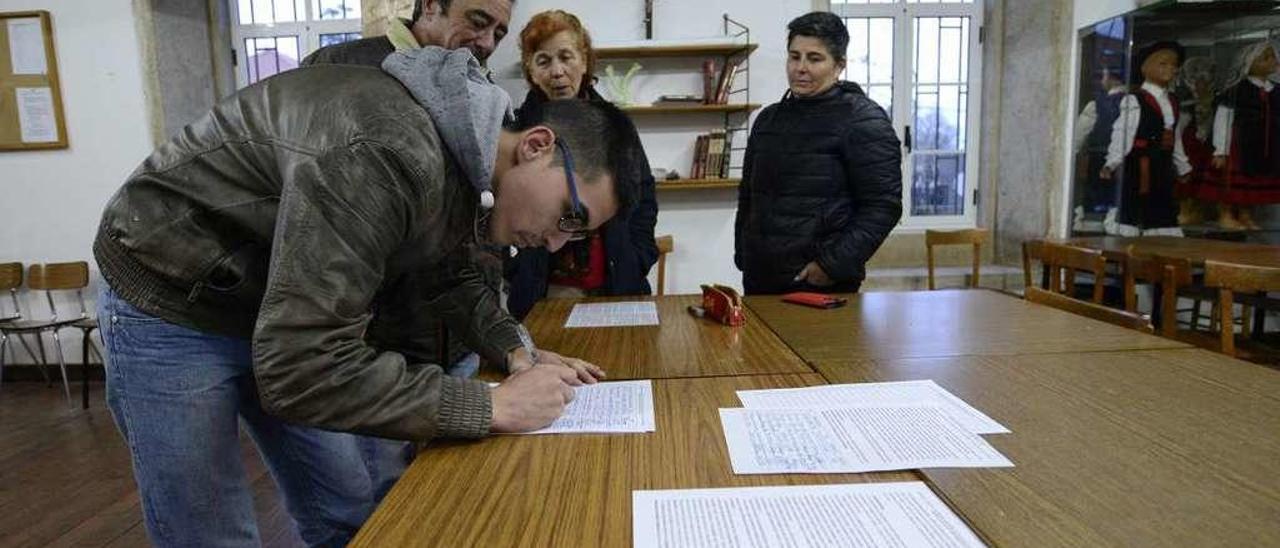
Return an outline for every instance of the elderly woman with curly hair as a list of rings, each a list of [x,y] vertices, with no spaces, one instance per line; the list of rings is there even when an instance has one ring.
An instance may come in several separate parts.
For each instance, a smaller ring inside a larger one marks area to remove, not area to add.
[[[507,265],[507,278],[511,287],[507,306],[514,317],[523,318],[537,301],[548,296],[615,295],[646,295],[652,292],[647,276],[657,259],[658,252],[654,236],[657,208],[654,192],[655,184],[638,135],[632,125],[630,142],[636,168],[630,173],[614,175],[619,178],[628,177],[640,179],[639,194],[632,210],[620,212],[597,232],[583,239],[571,242],[555,253],[542,248],[521,250]],[[549,10],[535,15],[520,33],[521,62],[524,75],[531,88],[524,102],[516,112],[517,117],[527,115],[550,101],[575,100],[605,102],[593,87],[592,67],[595,61],[590,36],[577,17],[562,10]]]

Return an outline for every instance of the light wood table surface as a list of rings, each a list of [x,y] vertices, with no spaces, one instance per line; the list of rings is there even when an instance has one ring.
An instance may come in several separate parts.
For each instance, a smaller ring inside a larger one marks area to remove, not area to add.
[[[539,302],[526,319],[526,324],[538,346],[566,355],[587,360],[604,368],[611,380],[646,378],[671,378],[760,374],[812,373],[811,369],[784,344],[765,323],[748,311],[746,325],[731,327],[689,315],[685,307],[702,303],[700,296],[684,296],[572,299],[552,299]],[[584,328],[565,329],[564,325],[574,305],[579,302],[607,302],[655,300],[660,320],[659,326]]]
[[[770,326],[797,353],[808,362],[868,358],[931,357],[971,355],[998,355],[1176,348],[1190,348],[1188,344],[1145,334],[1044,306],[990,290],[942,290],[909,292],[871,292],[849,295],[849,304],[841,308],[822,310],[785,303],[775,296],[754,296],[746,298],[747,307]]]
[[[922,471],[937,492],[986,539],[998,546],[1280,546],[1280,372],[1206,351],[1172,350],[836,361],[818,362],[815,367],[832,383],[931,379],[1011,429],[1011,434],[983,436],[1016,464],[1015,469],[938,469]]]
[[[632,537],[632,490],[845,483],[876,481],[919,481],[916,472],[853,474],[734,476],[717,410],[722,407],[740,407],[735,390],[810,386],[825,382],[815,373],[792,375],[670,379],[654,381],[656,432],[646,434],[498,436],[475,442],[447,442],[431,444],[418,457],[353,541],[352,546],[499,546],[629,547]]]
[[[1141,252],[1175,258],[1184,258],[1198,266],[1203,266],[1206,260],[1211,260],[1256,266],[1280,268],[1280,246],[1195,238],[1184,238],[1163,236],[1123,237],[1113,236],[1074,238],[1060,241],[1070,245],[1103,251],[1109,260],[1120,260],[1127,256],[1128,247],[1132,245]]]

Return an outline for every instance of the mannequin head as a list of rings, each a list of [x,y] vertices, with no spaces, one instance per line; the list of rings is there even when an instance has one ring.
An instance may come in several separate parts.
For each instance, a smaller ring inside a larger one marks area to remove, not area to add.
[[[1214,94],[1213,83],[1213,78],[1215,70],[1215,64],[1212,58],[1207,56],[1198,56],[1187,59],[1179,71],[1179,80],[1183,86],[1190,90],[1196,98],[1203,98],[1210,97]]]
[[[1141,67],[1141,71],[1145,82],[1149,82],[1167,88],[1177,75],[1178,65],[1178,54],[1175,50],[1166,49],[1156,51],[1149,55],[1144,61]]]
[[[1125,82],[1119,73],[1108,68],[1103,68],[1099,80],[1101,89],[1104,93],[1108,93],[1125,86]]]
[[[1226,82],[1224,89],[1232,87],[1250,77],[1265,80],[1276,76],[1276,70],[1280,57],[1277,53],[1274,44],[1268,40],[1263,40],[1252,44],[1240,51],[1230,77]]]
[[[1160,41],[1148,45],[1140,49],[1134,59],[1133,66],[1137,69],[1134,75],[1141,78],[1134,78],[1134,84],[1149,83],[1162,87],[1168,88],[1177,76],[1178,70],[1184,58],[1184,50],[1179,43],[1171,41]]]
[[[1252,61],[1249,70],[1249,75],[1258,78],[1265,79],[1274,73],[1277,67],[1277,61],[1275,49],[1268,44]]]

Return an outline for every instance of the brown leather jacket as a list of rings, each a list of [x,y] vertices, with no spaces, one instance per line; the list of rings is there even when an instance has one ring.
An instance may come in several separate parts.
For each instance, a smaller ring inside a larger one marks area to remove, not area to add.
[[[490,362],[505,363],[506,353],[520,345],[514,322],[499,306],[497,295],[485,285],[467,250],[479,238],[478,196],[442,143],[433,120],[397,80],[375,68],[319,65],[282,74],[240,91],[156,150],[134,173],[107,205],[93,248],[108,284],[132,305],[171,322],[207,332],[252,339],[255,374],[264,409],[285,419],[324,428],[395,438],[476,437],[487,434],[491,416],[489,389],[485,383],[445,376],[439,367],[405,357],[422,355],[417,311],[428,309],[444,319]]]
[[[422,358],[447,368],[467,356],[471,351],[458,334],[448,331],[442,320],[429,310],[424,309],[414,313],[424,332],[415,340],[419,344],[416,350]],[[350,41],[321,48],[304,58],[300,65],[333,64],[361,65],[380,68],[383,62],[395,49],[390,40],[385,36],[377,36]],[[491,248],[487,246],[472,248],[479,270],[486,282],[494,292],[501,292],[503,279],[502,264],[506,248]],[[406,28],[412,26],[411,22],[401,19]]]

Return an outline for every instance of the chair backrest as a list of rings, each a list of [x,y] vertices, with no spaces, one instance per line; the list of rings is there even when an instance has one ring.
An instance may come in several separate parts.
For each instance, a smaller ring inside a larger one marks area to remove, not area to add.
[[[1130,246],[1127,250],[1123,268],[1123,285],[1125,300],[1125,310],[1132,313],[1137,313],[1137,302],[1136,287],[1137,283],[1159,284],[1161,288],[1161,333],[1166,336],[1172,337],[1176,335],[1177,293],[1179,288],[1192,286],[1192,266],[1189,259],[1168,257],[1144,253]]]
[[[83,294],[83,289],[88,286],[88,264],[84,260],[75,262],[40,264],[34,264],[29,267],[27,275],[27,284],[30,289],[44,291],[50,309],[51,319],[59,319],[56,305],[53,296],[53,291],[74,291],[79,305],[81,318],[89,317]]]
[[[1098,304],[1073,298],[1069,296],[1035,287],[1026,287],[1025,292],[1026,301],[1048,306],[1083,316],[1147,333],[1153,333],[1154,329],[1149,320],[1138,314],[1111,308]]]
[[[1024,283],[1024,288],[1039,287],[1033,283],[1032,265],[1032,261],[1044,263],[1044,240],[1027,240],[1022,243],[1022,260]]]
[[[1074,295],[1076,271],[1084,271],[1090,273],[1094,278],[1094,286],[1091,301],[1097,304],[1103,303],[1106,262],[1102,251],[1075,247],[1045,242],[1043,246],[1043,260],[1049,272],[1050,284],[1049,291],[1060,293],[1065,292],[1069,295]]]
[[[22,317],[21,309],[17,295],[17,290],[22,286],[23,280],[23,263],[15,262],[6,263],[0,264],[0,291],[8,291],[12,302],[13,309],[12,313],[6,314],[3,311],[3,307],[0,307],[0,319],[9,320]]]
[[[1270,268],[1221,262],[1209,260],[1205,265],[1205,286],[1219,288],[1219,320],[1221,347],[1222,352],[1232,356],[1236,355],[1233,310],[1235,292],[1250,293],[1280,291],[1280,268]],[[1247,316],[1245,322],[1251,321]]]
[[[664,235],[656,238],[656,242],[659,254],[658,256],[657,295],[665,295],[665,265],[667,255],[674,250],[674,245],[673,236],[669,235]]]
[[[934,247],[941,245],[972,245],[972,273],[970,287],[978,288],[980,279],[981,245],[987,241],[989,234],[987,230],[981,228],[950,231],[926,230],[925,235],[927,258],[928,289],[935,290],[935,264]]]

